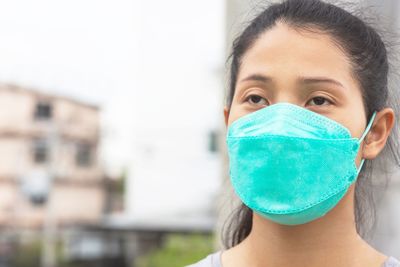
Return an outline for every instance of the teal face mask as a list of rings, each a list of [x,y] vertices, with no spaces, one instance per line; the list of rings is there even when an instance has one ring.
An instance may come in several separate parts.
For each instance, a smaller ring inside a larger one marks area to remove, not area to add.
[[[358,169],[355,160],[361,143],[371,127],[376,114],[374,113],[360,140],[352,137],[350,132],[347,128],[333,120],[304,108],[288,103],[279,103],[261,109],[238,119],[229,126],[227,136],[228,153],[230,164],[230,177],[235,191],[245,205],[264,217],[281,224],[294,225],[306,223],[323,216],[336,205],[345,194],[350,186],[356,179],[364,162],[363,158]]]

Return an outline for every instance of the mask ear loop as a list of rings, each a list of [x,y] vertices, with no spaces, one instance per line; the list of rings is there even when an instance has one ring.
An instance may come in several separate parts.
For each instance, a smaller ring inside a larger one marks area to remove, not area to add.
[[[369,123],[368,123],[367,127],[358,142],[360,144],[365,137],[368,133],[370,129],[372,126],[374,120],[376,116],[377,112],[375,111],[372,116]],[[357,178],[361,170],[364,163],[365,159],[362,159],[359,167],[357,171],[357,174],[356,176]]]

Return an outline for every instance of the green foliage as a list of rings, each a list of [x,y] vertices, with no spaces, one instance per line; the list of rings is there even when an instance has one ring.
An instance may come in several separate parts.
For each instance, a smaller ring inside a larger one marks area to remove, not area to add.
[[[170,234],[167,238],[163,247],[148,254],[140,258],[137,263],[137,267],[182,267],[196,262],[213,252],[213,236],[211,235],[206,236],[197,234],[189,235]]]
[[[128,174],[128,172],[126,168],[124,168],[124,169],[120,176],[117,180],[116,183],[116,187],[115,189],[116,193],[121,194],[119,195],[124,195],[126,189],[125,186]]]
[[[21,267],[39,267],[41,262],[41,258],[42,244],[40,240],[36,240],[34,241],[20,245],[17,252],[12,255],[10,259],[12,266]]]
[[[42,255],[43,243],[41,239],[34,239],[29,242],[20,243],[16,249],[16,251],[11,255],[10,260],[11,266],[18,267],[41,267]],[[63,258],[62,249],[62,243],[57,241],[55,248],[57,266],[67,266]]]

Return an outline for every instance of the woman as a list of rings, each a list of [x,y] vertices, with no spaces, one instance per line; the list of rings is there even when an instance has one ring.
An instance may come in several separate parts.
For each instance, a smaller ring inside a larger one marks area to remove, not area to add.
[[[237,221],[227,231],[227,249],[213,254],[192,266],[222,267],[257,266],[274,267],[295,266],[356,267],[400,266],[397,260],[378,251],[361,238],[360,230],[363,211],[359,210],[363,195],[359,190],[366,181],[372,162],[383,150],[392,149],[392,156],[397,156],[393,136],[395,113],[388,103],[388,62],[385,45],[375,30],[353,15],[336,6],[316,0],[288,0],[270,6],[255,18],[233,44],[228,102],[224,111],[226,124],[228,128],[227,139],[230,167],[230,178],[236,193],[244,203],[237,214]]]

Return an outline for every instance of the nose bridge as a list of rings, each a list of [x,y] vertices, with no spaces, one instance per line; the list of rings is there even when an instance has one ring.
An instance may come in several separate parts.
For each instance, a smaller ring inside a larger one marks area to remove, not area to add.
[[[288,103],[297,105],[301,105],[301,100],[300,100],[298,95],[294,90],[294,88],[290,88],[286,87],[287,88],[278,88],[280,89],[276,91],[276,94],[273,99],[271,104],[284,103]]]

